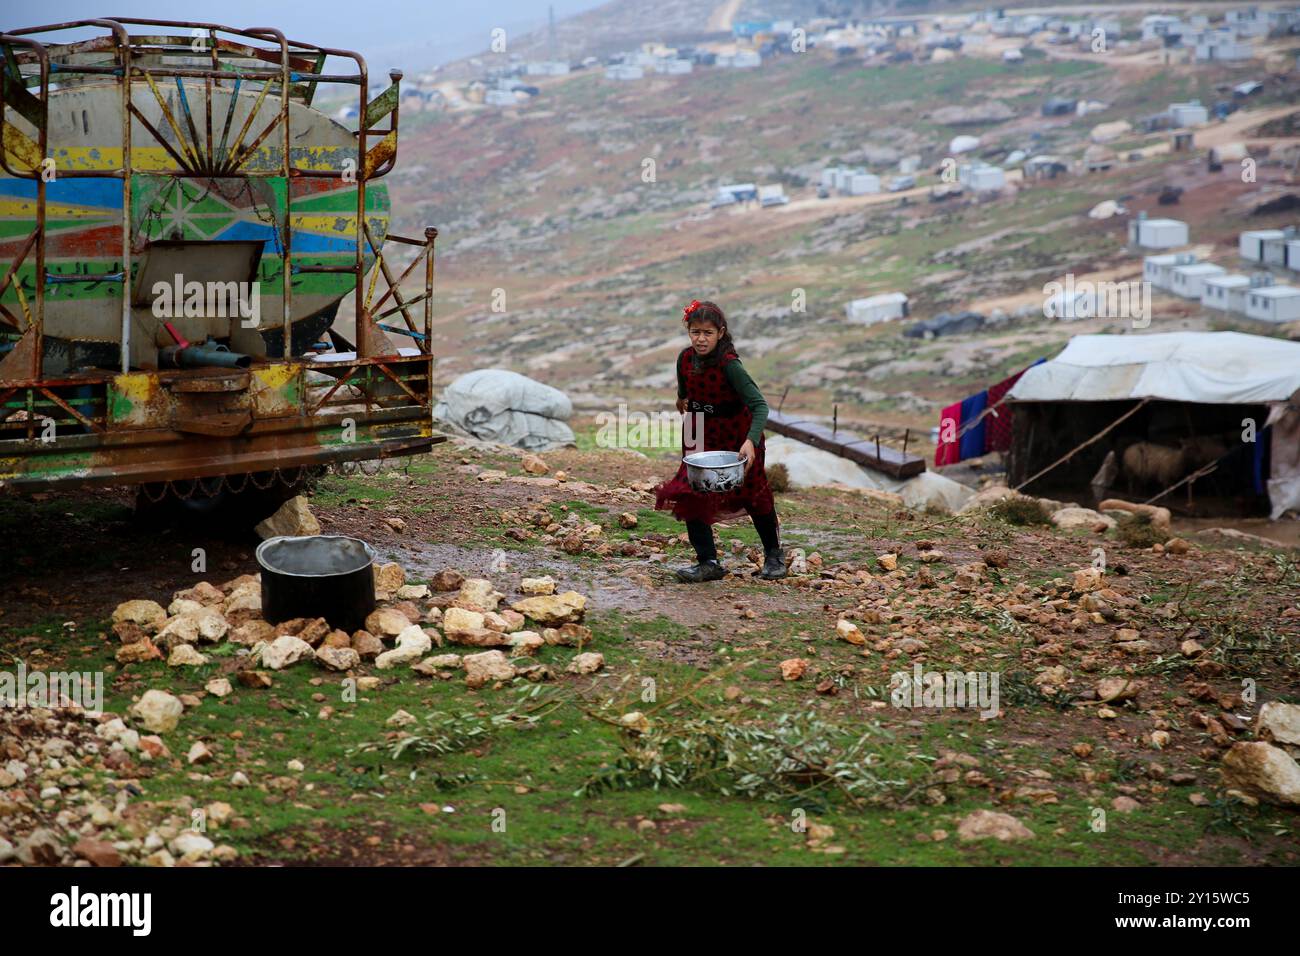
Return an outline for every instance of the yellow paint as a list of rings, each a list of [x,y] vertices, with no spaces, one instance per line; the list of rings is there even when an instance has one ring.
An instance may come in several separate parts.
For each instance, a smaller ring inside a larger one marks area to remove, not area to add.
[[[38,168],[42,160],[38,144],[11,123],[4,121],[0,125],[0,146],[8,156],[19,162],[11,164],[23,171],[30,171]]]
[[[294,364],[276,364],[254,369],[253,374],[265,388],[281,389],[295,378],[299,370]]]
[[[71,219],[107,219],[120,215],[119,211],[100,207],[91,207],[61,203],[46,202],[46,213],[48,218]],[[13,197],[0,197],[0,217],[11,218],[30,219],[36,214],[36,200]]]
[[[122,148],[113,146],[75,146],[54,148],[49,152],[56,162],[56,168],[68,170],[119,170],[122,166]],[[340,146],[317,146],[301,152],[295,150],[293,161],[296,168],[314,170],[342,170],[344,158],[355,158],[356,149]],[[162,146],[134,146],[132,150],[132,167],[135,172],[177,171],[181,168]],[[272,175],[279,171],[279,148],[262,144],[245,162],[239,172],[246,175],[252,167]]]
[[[115,376],[113,382],[114,389],[118,392],[121,397],[129,401],[134,405],[145,404],[149,402],[157,388],[157,377],[150,373],[128,373]]]
[[[355,233],[356,216],[336,213],[322,215],[292,215],[291,220],[291,226],[295,231],[299,231],[328,234],[347,233],[351,234]]]

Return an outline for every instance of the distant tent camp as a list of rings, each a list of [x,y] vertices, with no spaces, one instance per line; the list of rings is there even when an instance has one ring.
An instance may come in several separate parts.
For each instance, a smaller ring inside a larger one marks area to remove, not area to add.
[[[1268,513],[1276,519],[1289,509],[1300,510],[1300,342],[1229,332],[1178,332],[1142,335],[1084,335],[1073,338],[1058,357],[1027,370],[1007,395],[1013,417],[1008,466],[1010,484],[1038,494],[1086,488],[1101,471],[1111,451],[1119,473],[1111,490],[1178,509],[1185,494],[1196,513]],[[1162,466],[1145,475],[1124,473],[1125,449],[1139,442],[1161,447]]]

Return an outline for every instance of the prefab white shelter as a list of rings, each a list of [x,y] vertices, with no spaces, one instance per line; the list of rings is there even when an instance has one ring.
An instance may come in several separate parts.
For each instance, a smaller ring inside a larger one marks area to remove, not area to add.
[[[1143,274],[1144,280],[1151,283],[1154,288],[1164,291],[1173,291],[1173,269],[1194,264],[1197,260],[1195,254],[1189,253],[1164,253],[1144,257]]]
[[[892,292],[852,301],[846,305],[846,317],[848,321],[857,324],[870,325],[908,316],[908,298],[904,293]]]
[[[1166,218],[1150,218],[1140,217],[1129,221],[1129,243],[1142,248],[1172,248],[1188,244],[1189,239],[1188,228],[1185,222]]]
[[[1013,438],[1008,460],[1010,485],[1016,486],[1046,469],[1028,488],[1086,488],[1110,450],[1119,458],[1128,445],[1141,440],[1178,448],[1184,439],[1214,439],[1227,449],[1214,470],[1195,485],[1198,495],[1208,488],[1218,501],[1236,512],[1264,505],[1275,520],[1289,509],[1300,510],[1300,343],[1234,332],[1177,332],[1173,333],[1075,336],[1057,357],[1028,369],[1006,396],[1013,413]],[[1175,493],[1159,502],[1174,507],[1182,496]],[[1243,419],[1254,421],[1253,432],[1242,427]]]
[[[1264,262],[1264,243],[1269,240],[1282,239],[1286,235],[1280,230],[1272,229],[1270,230],[1258,230],[1244,231],[1239,234],[1239,256],[1247,261]]]
[[[1284,285],[1251,288],[1246,297],[1246,316],[1257,321],[1279,324],[1300,321],[1300,288]]]
[[[1250,278],[1242,274],[1223,274],[1206,277],[1202,283],[1201,303],[1204,308],[1233,313],[1245,314],[1245,297],[1251,286]]]
[[[1204,281],[1208,278],[1224,274],[1226,270],[1222,267],[1211,263],[1193,263],[1173,266],[1170,290],[1176,295],[1186,298],[1201,299]]]

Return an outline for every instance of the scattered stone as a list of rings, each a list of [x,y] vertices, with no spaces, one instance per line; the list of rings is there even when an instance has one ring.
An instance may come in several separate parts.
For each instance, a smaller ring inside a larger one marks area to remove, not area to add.
[[[121,866],[123,862],[121,854],[111,843],[88,836],[84,836],[77,841],[73,847],[74,854],[97,867],[116,867]]]
[[[422,600],[428,598],[431,592],[428,586],[424,584],[412,585],[407,584],[400,587],[396,590],[395,595],[399,600]]]
[[[213,755],[210,749],[201,741],[195,741],[187,753],[187,761],[190,765],[201,764],[209,762],[213,759]]]
[[[63,848],[56,834],[52,830],[42,827],[34,830],[24,838],[20,839],[16,847],[15,856],[20,863],[27,865],[51,866],[59,863],[63,856]]]
[[[1258,716],[1257,735],[1260,739],[1284,745],[1300,745],[1300,705],[1270,701],[1263,705]]]
[[[880,568],[888,573],[898,569],[898,555],[894,553],[886,553],[877,556],[876,560]]]
[[[382,670],[406,664],[413,664],[430,651],[433,645],[432,639],[419,625],[410,625],[397,636],[397,648],[379,654],[375,660],[376,667]]]
[[[352,647],[358,654],[362,660],[372,660],[385,651],[383,641],[366,630],[359,630],[352,635]]]
[[[208,658],[194,649],[190,644],[180,644],[173,647],[167,661],[168,667],[189,666],[201,666],[208,663]]]
[[[648,732],[650,728],[650,723],[647,717],[643,713],[636,711],[623,714],[620,718],[620,724],[623,728],[638,734]]]
[[[386,725],[392,727],[403,727],[412,725],[418,723],[417,718],[405,710],[399,709],[386,720]]]
[[[454,654],[443,654],[429,657],[421,661],[412,668],[416,672],[430,676],[441,670],[452,670],[459,669],[462,665],[462,659],[460,655]]]
[[[184,860],[194,860],[201,859],[211,852],[215,846],[211,840],[194,830],[185,830],[169,842],[169,848],[173,854],[180,856]]]
[[[167,613],[158,602],[148,600],[131,600],[118,605],[111,616],[111,623],[116,624],[126,622],[136,625],[148,634],[154,633],[167,621]]]
[[[255,532],[264,540],[280,536],[292,537],[318,535],[321,530],[320,524],[310,509],[306,497],[299,495],[286,501],[275,513],[255,526]]]
[[[1186,540],[1179,537],[1175,537],[1165,542],[1164,547],[1167,553],[1179,555],[1186,554],[1190,549],[1190,545]]]
[[[525,454],[522,459],[521,466],[526,473],[533,475],[546,475],[549,471],[549,467],[542,458],[534,454]]]
[[[229,633],[228,638],[231,642],[251,647],[260,642],[269,642],[274,638],[276,631],[272,625],[262,620],[250,620],[236,627]]]
[[[1088,567],[1073,571],[1073,591],[1080,593],[1095,591],[1102,586],[1102,571],[1095,567]]]
[[[150,689],[144,693],[139,701],[130,710],[131,714],[139,720],[144,728],[152,733],[167,733],[176,728],[183,710],[182,702],[171,694],[160,690]]]
[[[1097,699],[1102,703],[1117,702],[1133,699],[1141,688],[1141,683],[1120,677],[1109,677],[1099,681],[1096,686]]]
[[[490,580],[479,578],[465,579],[460,587],[456,602],[457,606],[471,610],[483,612],[496,611],[504,595],[495,590]]]
[[[1224,785],[1237,788],[1251,794],[1256,794],[1269,802],[1287,806],[1300,807],[1300,764],[1282,749],[1264,741],[1235,742],[1222,759]]]
[[[1034,834],[1021,822],[1009,814],[981,809],[972,812],[962,819],[958,826],[957,833],[960,840],[969,841],[984,839],[993,839],[1003,842],[1033,838]]]
[[[465,656],[460,660],[466,671],[466,683],[468,687],[476,689],[491,681],[507,681],[516,677],[516,670],[503,653],[497,649]]]
[[[160,759],[170,756],[169,750],[158,735],[141,735],[138,739],[138,747],[142,756],[151,759]]]
[[[210,694],[218,698],[223,698],[233,692],[233,688],[231,682],[226,678],[218,678],[208,681],[205,685],[205,690]]]
[[[464,580],[464,576],[460,572],[450,569],[443,569],[432,578],[431,583],[434,591],[441,592],[449,592],[459,590]]]
[[[315,653],[316,662],[327,669],[343,672],[358,666],[361,661],[360,653],[351,647],[323,646]]]
[[[556,583],[550,576],[532,578],[523,578],[520,584],[520,591],[525,594],[539,596],[551,595],[555,593]]]
[[[1075,507],[1066,507],[1051,513],[1051,521],[1057,527],[1063,530],[1073,530],[1081,528],[1091,530],[1103,525],[1105,532],[1114,529],[1117,523],[1114,519],[1091,509]]]
[[[512,652],[517,656],[534,656],[540,648],[546,646],[546,642],[540,634],[532,631],[518,631],[509,635],[508,640]]]
[[[390,562],[374,567],[374,582],[376,591],[392,593],[397,591],[405,585],[406,579],[406,573],[400,564]]]
[[[1118,812],[1125,813],[1130,813],[1140,808],[1141,804],[1135,799],[1129,796],[1121,795],[1113,799],[1111,803],[1112,808]]]
[[[807,659],[797,658],[792,658],[780,662],[780,668],[783,680],[788,681],[793,681],[801,679],[806,672],[809,665]]]
[[[411,622],[405,614],[393,608],[380,608],[370,614],[365,620],[365,630],[381,637],[395,637],[411,626]]]
[[[603,669],[605,663],[603,654],[596,652],[584,652],[576,655],[570,662],[566,670],[569,673],[584,675]]]
[[[160,649],[151,641],[146,638],[133,643],[125,644],[119,648],[115,654],[115,660],[121,664],[139,663],[151,660],[162,659],[163,655]]]
[[[638,519],[636,515],[629,512],[622,512],[619,517],[619,522],[621,528],[630,529],[637,527],[638,523]]]
[[[837,636],[842,640],[855,645],[865,645],[866,639],[856,624],[849,620],[841,618],[837,621],[836,628]]]
[[[558,628],[544,628],[541,633],[547,644],[563,646],[579,646],[590,642],[592,635],[590,628],[577,624],[570,623],[562,625]]]
[[[568,591],[558,595],[529,597],[513,603],[511,608],[543,626],[557,626],[581,621],[585,610],[586,598],[574,591]]]
[[[450,638],[457,633],[479,631],[485,628],[485,615],[481,612],[468,610],[455,606],[447,608],[444,612],[442,623],[444,633]]]
[[[1118,499],[1106,499],[1099,503],[1098,510],[1102,512],[1115,511],[1124,511],[1136,514],[1145,514],[1150,517],[1152,528],[1162,534],[1168,534],[1170,529],[1172,515],[1169,509],[1153,505],[1132,503]]]
[[[242,670],[237,673],[237,679],[241,685],[253,689],[267,689],[273,686],[273,680],[271,674],[265,671],[255,670]]]
[[[262,664],[272,670],[280,670],[300,660],[309,660],[315,657],[315,653],[310,645],[298,637],[291,635],[281,635],[262,650],[261,659]]]

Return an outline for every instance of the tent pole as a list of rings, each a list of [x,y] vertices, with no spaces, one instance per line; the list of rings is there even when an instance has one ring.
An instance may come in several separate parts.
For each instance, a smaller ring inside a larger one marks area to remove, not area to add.
[[[1193,481],[1215,470],[1219,463],[1228,456],[1226,455],[1186,476],[1149,499],[1143,504],[1150,504],[1162,498],[1183,485]]]
[[[1101,431],[1077,446],[1053,463],[1019,484],[1013,490],[1017,492],[1029,484],[1063,464],[1084,448],[1096,442],[1147,404],[1151,400],[1145,397],[1135,406],[1126,412]]]

